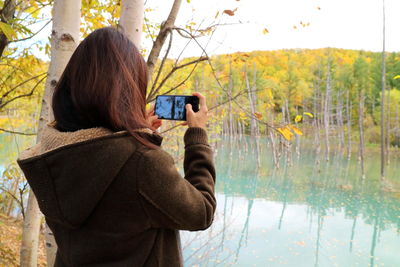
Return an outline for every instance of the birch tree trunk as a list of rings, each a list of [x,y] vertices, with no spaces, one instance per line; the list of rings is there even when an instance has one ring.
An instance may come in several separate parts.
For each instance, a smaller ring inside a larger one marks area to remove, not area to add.
[[[229,81],[229,88],[228,86],[229,94],[229,104],[228,108],[229,118],[229,136],[230,140],[232,139],[233,135],[233,122],[232,103],[232,93],[234,85],[233,82],[232,63],[230,59]]]
[[[349,98],[349,89],[347,92],[346,104],[347,122],[347,134],[348,138],[347,155],[347,159],[350,160],[351,156],[351,120],[352,104],[351,100]]]
[[[390,106],[390,97],[391,89],[389,86],[386,90],[387,94],[386,109],[387,110],[386,117],[387,118],[386,121],[386,165],[389,165],[390,163],[390,133],[391,129],[390,122],[391,111]]]
[[[51,58],[42,104],[38,128],[37,143],[41,140],[43,130],[46,125],[46,123],[54,119],[51,109],[51,100],[54,89],[72,54],[79,42],[80,12],[81,4],[81,0],[55,0],[53,8],[53,23],[51,37]],[[30,190],[26,217],[24,221],[23,233],[21,249],[21,267],[37,267],[37,254],[41,215],[35,197]],[[46,225],[47,266],[53,266],[57,247],[53,235]]]
[[[256,110],[255,109],[254,97],[253,96],[252,89],[249,82],[247,70],[247,66],[245,64],[244,71],[245,79],[247,91],[248,93],[248,97],[250,105],[251,112],[252,114],[250,128],[251,137],[255,137],[257,134],[256,125],[256,121],[254,117],[253,117],[255,113]]]
[[[384,126],[385,128],[384,117],[384,110],[385,81],[385,77],[386,73],[385,64],[385,37],[386,33],[385,26],[385,0],[382,0],[383,6],[383,48],[382,53],[381,82],[381,181],[384,180],[385,172],[385,131]]]
[[[331,85],[331,68],[329,63],[328,67],[328,71],[326,85],[326,91],[324,107],[324,117],[325,137],[326,153],[325,158],[326,156],[326,161],[329,161],[330,147],[329,141],[330,127],[330,105]]]
[[[364,141],[364,128],[363,124],[364,118],[364,92],[365,91],[361,90],[359,98],[359,133],[360,137],[359,148],[359,153],[361,168],[361,173],[362,179],[365,179],[364,157],[364,146],[365,148]]]
[[[144,0],[122,0],[121,15],[119,24],[121,25],[124,32],[128,37],[137,47],[139,50],[141,47],[141,41],[142,31],[144,16]]]

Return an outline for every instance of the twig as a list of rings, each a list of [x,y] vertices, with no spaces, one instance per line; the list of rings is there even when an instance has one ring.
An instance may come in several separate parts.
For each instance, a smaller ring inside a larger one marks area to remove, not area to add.
[[[31,36],[24,38],[16,40],[12,40],[8,42],[10,43],[14,43],[22,41],[28,40],[32,38],[42,31],[52,20],[51,18],[45,25],[36,32],[31,35]]]
[[[1,131],[14,134],[25,135],[29,136],[36,135],[38,134],[36,133],[28,133],[16,131],[4,129],[5,128],[0,128],[0,132]]]
[[[2,98],[6,97],[9,94],[19,87],[30,81],[39,77],[48,73],[45,73],[47,72],[43,73],[42,73],[36,76],[34,76],[20,83],[14,87],[9,90],[9,91],[4,94],[3,94]]]
[[[161,88],[170,77],[173,73],[182,68],[186,67],[190,65],[195,64],[195,65],[191,71],[185,79],[176,86],[172,88],[163,94],[167,94],[171,92],[182,85],[183,84],[188,80],[199,62],[205,61],[208,60],[208,57],[201,57],[197,59],[178,66],[173,67],[170,72],[166,75],[154,91],[150,94],[148,98],[148,102],[150,102],[154,100],[154,97],[155,95]]]
[[[172,40],[173,34],[172,36],[172,31],[170,31],[170,37],[168,47],[164,56],[161,63],[159,68],[155,79],[153,82],[149,95],[149,97],[154,95],[155,88],[159,78],[164,65],[168,55],[172,46]],[[151,102],[150,100],[149,102]]]
[[[0,105],[0,110],[10,103],[14,101],[19,98],[30,96],[32,95],[35,90],[42,81],[47,78],[47,75],[45,76],[36,83],[36,84],[29,93],[25,94],[19,95],[11,99]]]

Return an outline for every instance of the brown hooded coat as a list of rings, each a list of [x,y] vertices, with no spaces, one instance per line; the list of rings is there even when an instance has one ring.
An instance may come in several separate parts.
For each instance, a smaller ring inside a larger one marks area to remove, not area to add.
[[[208,144],[206,131],[201,128],[189,128],[185,133],[184,179],[178,172],[172,157],[162,149],[150,149],[141,144],[126,131],[114,132],[102,127],[84,129],[73,132],[59,132],[52,122],[47,125],[40,143],[22,152],[17,161],[37,198],[40,209],[54,234],[58,247],[55,266],[162,266],[171,267],[183,265],[179,234],[178,230],[202,230],[208,228],[212,223],[216,206],[216,200],[214,195],[215,173],[211,148]],[[159,146],[163,138],[148,129],[138,130],[139,135]]]

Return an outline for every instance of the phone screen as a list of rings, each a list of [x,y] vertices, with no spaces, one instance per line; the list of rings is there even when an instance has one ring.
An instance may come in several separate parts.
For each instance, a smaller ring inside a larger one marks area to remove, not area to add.
[[[196,112],[199,110],[199,99],[195,96],[188,96],[166,95],[160,95],[156,97],[155,109],[155,113],[159,119],[174,120],[181,120],[186,121],[186,110],[185,106],[189,103],[192,104],[193,111]]]

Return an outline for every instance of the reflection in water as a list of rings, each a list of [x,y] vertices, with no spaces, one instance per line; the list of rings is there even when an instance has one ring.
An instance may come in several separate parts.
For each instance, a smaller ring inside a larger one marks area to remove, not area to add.
[[[184,250],[185,266],[297,266],[301,267],[352,266],[400,266],[400,202],[398,193],[381,191],[379,185],[379,161],[372,155],[366,159],[367,180],[360,179],[359,166],[355,159],[347,160],[347,156],[334,155],[329,162],[316,160],[315,154],[303,150],[301,156],[288,164],[283,158],[279,169],[274,168],[272,154],[264,139],[260,139],[259,151],[255,142],[243,140],[240,144],[232,142],[221,142],[217,147],[216,160],[218,176],[217,187],[218,208],[213,226],[205,232],[182,232]],[[396,163],[394,158],[393,163],[388,171],[388,179],[395,183]]]
[[[363,266],[400,267],[400,193],[381,191],[379,180],[379,162],[377,155],[367,155],[365,167],[367,176],[365,180],[360,179],[359,166],[354,156],[349,162],[346,156],[334,155],[329,162],[319,159],[314,152],[307,153],[307,144],[303,143],[301,154],[288,163],[283,158],[291,154],[282,155],[279,169],[275,168],[272,151],[264,139],[250,141],[243,136],[239,141],[222,141],[218,146],[215,160],[217,165],[217,197],[218,205],[215,221],[211,228],[203,232],[182,232],[185,266],[293,266],[300,267]],[[16,157],[19,150],[25,149],[33,143],[34,139],[25,138],[17,142],[11,135],[1,134],[0,138],[1,158],[0,171],[5,169]],[[387,180],[395,185],[399,185],[398,174],[399,159],[393,158],[387,172]]]

